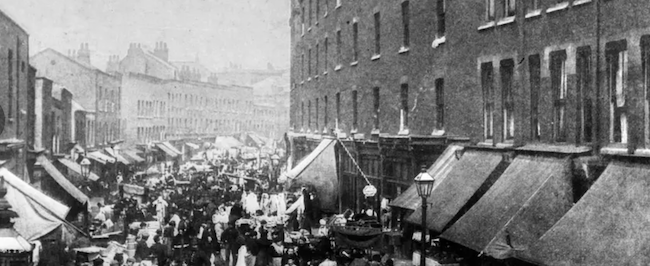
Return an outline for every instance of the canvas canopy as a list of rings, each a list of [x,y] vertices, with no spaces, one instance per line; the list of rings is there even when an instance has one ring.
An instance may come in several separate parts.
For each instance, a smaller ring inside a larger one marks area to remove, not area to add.
[[[56,168],[45,156],[41,155],[36,159],[57,184],[67,192],[80,203],[83,204],[87,203],[89,199],[85,194],[76,187],[60,172]]]
[[[228,149],[240,147],[244,146],[245,145],[235,138],[231,136],[220,136],[215,139],[214,145],[216,148],[223,149]]]
[[[5,168],[0,168],[0,176],[4,176],[7,193],[5,197],[9,203],[14,207],[12,209],[20,216],[15,221],[14,227],[19,234],[29,241],[37,240],[63,225],[70,208],[44,194],[31,186],[16,176]]]
[[[323,139],[320,143],[314,150],[292,169],[284,174],[291,186],[302,186],[307,185],[312,186],[317,190],[320,200],[322,209],[327,210],[334,211],[337,205],[338,185],[335,157],[335,139]]]

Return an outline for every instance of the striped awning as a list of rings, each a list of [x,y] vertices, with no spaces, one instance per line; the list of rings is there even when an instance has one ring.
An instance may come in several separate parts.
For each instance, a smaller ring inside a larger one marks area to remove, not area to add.
[[[70,195],[82,204],[85,204],[90,199],[85,194],[78,189],[60,172],[56,168],[45,156],[42,155],[37,158],[37,161],[60,187],[64,189]]]
[[[58,160],[58,161],[69,169],[82,176],[81,167],[79,164],[69,159],[66,158],[62,158]],[[99,180],[99,176],[91,172],[90,171],[88,178],[93,181],[95,181]]]
[[[96,152],[87,153],[87,157],[92,160],[96,161],[102,164],[113,163],[115,163],[115,159],[107,155],[106,155],[99,151],[94,151]]]
[[[117,159],[117,161],[123,164],[128,165],[132,163],[124,157],[113,149],[109,147],[108,147],[104,149],[104,150],[106,154],[116,159]]]
[[[162,143],[156,143],[155,146],[166,154],[171,157],[177,157],[182,154],[175,152],[167,146]]]

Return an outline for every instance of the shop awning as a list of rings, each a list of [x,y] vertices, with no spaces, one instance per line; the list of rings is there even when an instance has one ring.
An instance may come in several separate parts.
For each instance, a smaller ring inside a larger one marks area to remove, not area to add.
[[[138,153],[132,150],[122,150],[123,156],[128,158],[137,163],[140,163],[145,162],[145,159],[136,154]]]
[[[630,162],[612,161],[598,179],[576,204],[550,229],[530,249],[531,257],[526,259],[540,265],[650,265],[649,245],[650,241],[650,181],[650,166],[645,162]]]
[[[92,160],[96,161],[102,164],[113,163],[115,162],[115,159],[107,155],[106,155],[99,151],[94,151],[96,152],[87,153],[87,157]]]
[[[46,171],[59,186],[60,186],[74,198],[82,204],[87,203],[89,199],[83,192],[78,189],[61,173],[56,168],[45,156],[41,155],[42,156],[38,156],[37,161]]]
[[[132,163],[124,157],[122,156],[113,149],[109,147],[108,147],[103,150],[107,153],[106,154],[114,158],[115,159],[117,159],[117,161],[123,164],[128,165]]]
[[[193,149],[198,149],[200,148],[199,145],[192,143],[185,143],[187,146]]]
[[[449,145],[443,152],[435,162],[431,166],[428,170],[428,173],[435,178],[434,189],[447,177],[447,175],[458,160],[456,157],[456,151],[464,149],[460,146],[454,145]],[[414,184],[388,204],[391,206],[406,209],[415,210],[421,206],[421,199],[418,195],[416,185]]]
[[[82,176],[81,170],[81,166],[75,162],[71,160],[66,158],[63,158],[58,160],[58,161],[69,169]],[[99,180],[99,176],[91,172],[90,172],[88,177],[90,180],[95,181]]]
[[[447,230],[442,233],[441,237],[500,259],[504,259],[512,256],[514,250],[528,251],[528,246],[533,243],[557,222],[571,207],[573,203],[573,194],[569,160],[565,158],[525,156],[518,156],[484,195],[479,200],[476,204]]]
[[[14,229],[29,241],[34,241],[51,232],[60,226],[65,223],[65,218],[69,212],[70,208],[53,199],[25,182],[5,168],[0,168],[0,175],[4,178],[7,191],[5,198],[13,207],[12,210],[18,214],[19,218],[14,220]]]
[[[184,154],[169,142],[167,141],[161,143],[163,144],[168,147],[168,148],[174,152],[179,154],[180,155]]]
[[[309,185],[314,187],[318,192],[322,209],[332,211],[336,210],[338,199],[338,180],[336,168],[335,153],[335,139],[323,139],[315,149],[299,163],[293,168],[284,174],[288,179],[292,186],[296,186]]]
[[[181,155],[181,153],[177,153],[175,152],[166,145],[163,143],[156,143],[155,145],[162,151],[166,154],[171,157],[176,157]]]
[[[441,181],[427,201],[430,204],[427,213],[427,228],[441,232],[445,227],[469,201],[484,183],[502,161],[502,156],[500,152],[473,150],[466,150],[462,156],[454,165],[446,178]],[[407,217],[407,221],[416,224],[420,224],[422,215],[421,211],[418,207],[414,213]]]

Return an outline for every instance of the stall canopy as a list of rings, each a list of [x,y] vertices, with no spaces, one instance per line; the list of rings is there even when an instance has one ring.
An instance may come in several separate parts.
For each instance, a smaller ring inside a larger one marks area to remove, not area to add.
[[[87,203],[89,199],[83,192],[78,189],[61,173],[56,168],[45,156],[41,155],[37,157],[37,161],[46,171],[59,186],[60,186],[74,198],[82,204]]]
[[[102,164],[113,163],[115,162],[115,159],[107,155],[106,155],[99,151],[94,151],[96,152],[87,153],[87,157],[92,160],[96,161]]]
[[[215,140],[214,146],[217,148],[222,149],[227,149],[236,148],[244,146],[245,145],[235,138],[231,136],[218,136]]]
[[[0,168],[0,175],[4,177],[7,190],[7,194],[5,197],[9,203],[13,206],[12,210],[18,214],[19,218],[14,220],[14,229],[29,241],[34,241],[58,228],[65,223],[65,218],[69,212],[69,208],[44,194],[31,186],[16,176],[5,168]]]
[[[501,176],[470,210],[441,235],[441,237],[499,259],[504,259],[513,256],[515,249],[519,253],[529,251],[528,246],[533,243],[557,222],[571,207],[573,203],[573,194],[569,160],[564,158],[525,156],[518,156],[509,166]]]
[[[66,158],[62,158],[58,160],[58,161],[69,169],[73,171],[79,175],[80,176],[82,176],[81,170],[81,166],[75,162],[69,159]],[[99,180],[99,176],[91,172],[90,171],[88,178],[93,181],[95,181]]]
[[[176,153],[181,154],[183,153],[179,150],[169,142],[167,141],[161,143],[163,144],[169,148],[171,150]]]
[[[462,150],[462,146],[453,145],[449,145],[440,156],[431,166],[427,171],[431,176],[435,178],[434,189],[444,180],[458,160],[455,156],[457,151]],[[416,210],[421,204],[421,199],[418,194],[416,185],[414,184],[388,204],[391,206],[405,209]]]
[[[193,149],[198,149],[200,148],[199,145],[192,143],[185,143],[187,146]]]
[[[337,206],[338,184],[335,157],[334,145],[336,141],[333,139],[323,139],[317,147],[307,156],[293,168],[284,174],[288,178],[288,182],[293,186],[301,186],[306,185],[313,186],[318,192],[318,196],[323,210],[335,211]]]
[[[177,157],[183,154],[179,152],[179,153],[176,152],[168,146],[163,142],[159,143],[156,143],[155,145],[166,154],[171,157]]]
[[[643,162],[630,162],[612,161],[598,179],[577,203],[530,248],[530,258],[522,258],[540,265],[650,265],[650,229],[650,178],[650,166]]]
[[[145,161],[145,159],[144,159],[138,155],[137,156],[137,152],[132,150],[122,150],[123,155],[128,158],[133,159],[131,160],[137,163],[141,163]]]
[[[502,156],[499,152],[476,150],[466,150],[462,156],[454,165],[446,177],[436,186],[431,195],[427,200],[430,206],[427,212],[427,228],[441,233],[445,227],[466,205],[475,194],[482,192],[480,189],[492,174],[502,161]],[[420,224],[422,215],[421,211],[418,207],[411,215],[407,217],[407,221],[416,224]]]

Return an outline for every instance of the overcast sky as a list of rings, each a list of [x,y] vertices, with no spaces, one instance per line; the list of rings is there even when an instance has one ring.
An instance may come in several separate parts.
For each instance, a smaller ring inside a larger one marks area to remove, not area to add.
[[[290,30],[289,26],[290,0],[32,0],[0,0],[0,8],[25,28],[30,34],[30,53],[33,54],[50,47],[66,54],[69,49],[78,49],[80,43],[85,42],[90,44],[92,64],[104,70],[108,55],[116,54],[122,57],[126,54],[129,43],[136,42],[153,48],[157,40],[167,42],[170,52],[170,61],[193,61],[198,56],[201,62],[208,67],[215,69],[224,67],[230,62],[241,64],[245,68],[265,68],[268,62],[279,68],[286,68],[289,64],[289,56]]]

